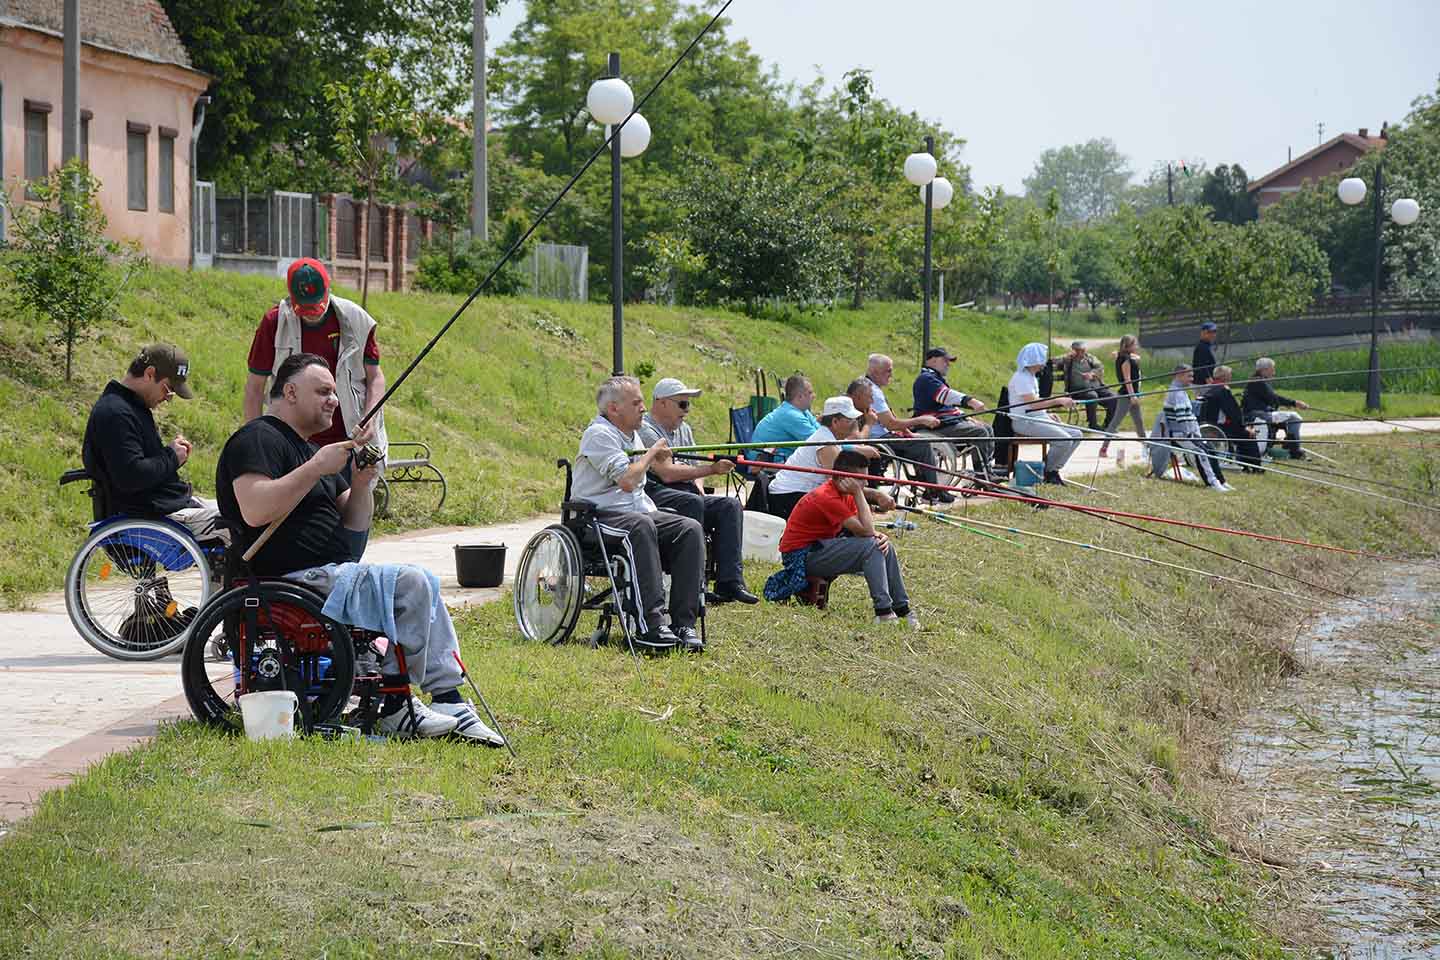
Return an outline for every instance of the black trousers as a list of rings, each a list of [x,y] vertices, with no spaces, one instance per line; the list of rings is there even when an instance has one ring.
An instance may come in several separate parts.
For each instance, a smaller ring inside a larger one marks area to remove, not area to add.
[[[1101,387],[1089,390],[1070,394],[1077,402],[1085,400],[1098,401],[1084,404],[1084,409],[1088,427],[1093,430],[1099,429],[1099,423],[1098,416],[1100,407],[1104,409],[1106,413],[1105,425],[1107,429],[1114,417],[1117,405],[1117,399],[1115,394],[1107,388]]]
[[[744,587],[741,550],[743,530],[743,511],[739,501],[731,497],[712,495],[652,483],[647,486],[647,493],[661,510],[669,510],[698,522],[709,537],[716,568],[716,584],[723,587]]]
[[[1219,425],[1222,430],[1230,440],[1236,457],[1246,465],[1259,466],[1261,461],[1258,444],[1242,425],[1228,423]]]
[[[865,440],[883,453],[892,452],[897,456],[920,463],[925,467],[916,467],[918,477],[922,482],[932,483],[936,482],[932,444],[899,438],[891,434],[884,437]],[[869,465],[869,473],[876,475],[883,475],[886,463],[883,457],[878,460],[872,460]],[[944,482],[948,483],[953,481],[948,478]]]
[[[634,573],[642,600],[639,628],[642,634],[652,632],[667,623],[674,628],[694,627],[699,614],[705,565],[705,545],[702,527],[692,519],[663,511],[650,513],[610,510],[602,510],[597,515],[607,549],[624,551]],[[667,603],[662,576],[667,570],[671,576],[671,590]]]

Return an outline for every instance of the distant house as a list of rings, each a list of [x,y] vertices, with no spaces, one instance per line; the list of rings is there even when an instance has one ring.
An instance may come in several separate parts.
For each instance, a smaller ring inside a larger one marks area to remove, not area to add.
[[[154,261],[176,265],[188,264],[191,250],[191,146],[197,102],[210,80],[192,67],[186,51],[159,0],[87,0],[80,5],[82,43],[79,88],[81,115],[80,154],[102,185],[99,198],[112,237],[137,240]],[[22,199],[23,181],[41,178],[61,163],[62,127],[63,4],[57,0],[0,0],[0,177],[12,200]]]
[[[1388,140],[1387,130],[1382,126],[1379,137],[1370,137],[1368,128],[1360,128],[1358,133],[1343,133],[1337,136],[1264,176],[1249,183],[1247,190],[1255,199],[1262,215],[1266,207],[1280,200],[1287,194],[1299,190],[1303,183],[1318,180],[1349,168],[1363,155],[1375,149],[1383,148]]]

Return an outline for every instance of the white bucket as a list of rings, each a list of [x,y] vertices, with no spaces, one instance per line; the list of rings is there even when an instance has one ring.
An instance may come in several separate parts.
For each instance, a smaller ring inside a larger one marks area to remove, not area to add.
[[[780,563],[779,545],[785,526],[785,521],[781,518],[767,514],[746,510],[743,515],[742,558],[775,563]]]
[[[293,691],[280,690],[276,691],[256,691],[247,694],[239,698],[246,736],[252,740],[285,739],[294,738],[294,715],[298,705],[298,698]]]

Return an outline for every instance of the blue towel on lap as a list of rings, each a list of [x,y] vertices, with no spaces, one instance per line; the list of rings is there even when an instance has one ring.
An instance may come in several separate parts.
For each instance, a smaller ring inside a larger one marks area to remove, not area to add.
[[[397,578],[404,565],[390,564],[345,563],[334,566],[334,579],[332,589],[322,609],[324,615],[338,622],[378,632],[394,641],[397,631],[394,615]],[[439,612],[441,599],[439,579],[430,571],[417,567],[424,572],[430,588],[432,623]]]

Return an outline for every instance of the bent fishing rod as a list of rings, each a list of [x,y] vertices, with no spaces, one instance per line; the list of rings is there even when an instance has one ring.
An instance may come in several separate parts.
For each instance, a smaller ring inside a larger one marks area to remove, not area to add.
[[[1433,434],[1440,433],[1440,431],[1417,427],[1397,419],[1342,413],[1338,411],[1329,410],[1309,404],[1310,409],[1336,417],[1351,421],[1371,422],[1382,423],[1398,428],[1408,429],[1425,434]]]
[[[607,149],[618,143],[621,130],[641,110],[721,18],[735,0],[724,0],[723,4],[643,96],[635,103],[627,116],[612,127],[609,133],[558,193],[518,239],[507,248],[493,267],[388,388],[378,401],[364,415],[356,425],[357,434],[365,428],[451,328],[545,221],[581,178]],[[243,555],[245,561],[249,562],[296,507],[298,503],[273,520]],[[362,469],[382,459],[379,450],[367,445],[353,453],[357,466]]]
[[[1412,564],[1430,564],[1434,561],[1409,559],[1311,541],[1164,517],[1009,493],[913,480],[892,478],[890,482],[925,489],[931,489],[1020,503],[1037,504],[1079,512],[1174,525],[1193,529],[1298,546],[1389,562]],[[876,479],[873,475],[780,463],[775,463],[736,458],[737,465],[762,470],[787,470],[829,477],[852,478],[869,482]]]

